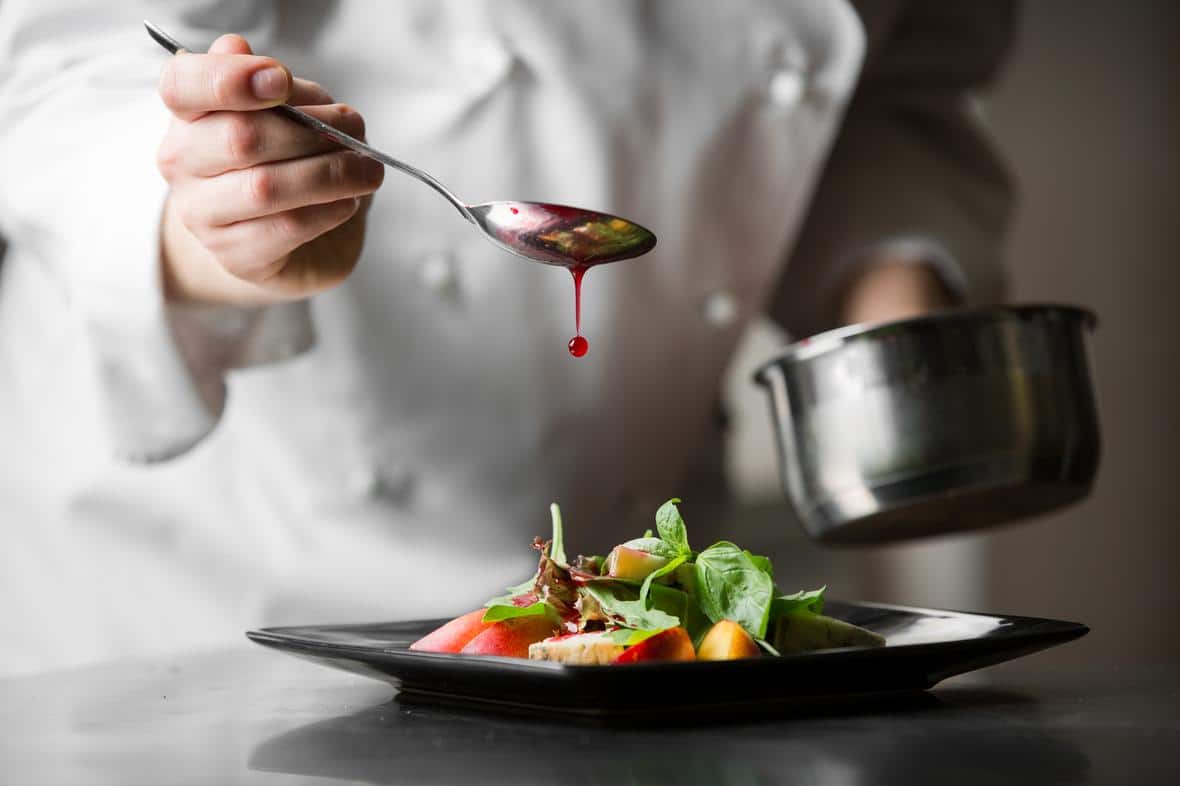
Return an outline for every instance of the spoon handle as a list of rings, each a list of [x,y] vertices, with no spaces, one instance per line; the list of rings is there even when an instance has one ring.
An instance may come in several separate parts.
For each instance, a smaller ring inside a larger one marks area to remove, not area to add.
[[[288,104],[275,105],[271,110],[306,128],[326,137],[340,145],[362,155],[374,159],[421,181],[434,189],[451,203],[469,222],[476,223],[468,207],[436,179],[424,171],[398,160]],[[144,20],[144,25],[152,39],[173,54],[190,51],[152,22]]]

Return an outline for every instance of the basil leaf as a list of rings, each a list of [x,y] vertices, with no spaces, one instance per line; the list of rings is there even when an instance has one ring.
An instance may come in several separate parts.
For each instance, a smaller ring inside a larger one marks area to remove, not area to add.
[[[798,609],[805,609],[816,614],[822,613],[823,607],[823,594],[826,589],[826,585],[816,590],[802,591],[789,595],[775,597],[772,603],[772,615],[775,619],[782,615]]]
[[[727,619],[739,623],[754,639],[765,638],[774,588],[773,582],[769,575],[760,569],[744,551],[731,542],[720,541],[699,554],[695,563],[695,573],[697,580],[697,592],[701,608],[713,623]]]
[[[760,570],[765,573],[773,579],[773,567],[769,558],[764,556],[753,554],[747,550],[744,552],[756,566]]]
[[[583,585],[580,589],[596,601],[605,614],[620,621],[625,627],[644,630],[676,627],[680,625],[680,618],[657,608],[648,608],[647,603],[639,599],[639,592],[637,588],[616,582],[596,582]]]
[[[641,587],[639,597],[641,601],[647,601],[654,581],[659,578],[672,572],[687,560],[685,556],[679,556],[672,560],[668,563],[649,574],[644,580]]]
[[[679,554],[675,548],[659,538],[648,537],[634,539],[621,544],[625,547],[645,552],[654,555],[670,559],[676,558]]]
[[[552,503],[550,507],[553,531],[551,545],[549,555],[551,559],[563,568],[568,568],[568,564],[564,548],[562,519],[560,509],[557,503]]]
[[[701,610],[697,601],[683,590],[659,584],[653,584],[648,601],[651,607],[662,611],[679,619],[681,626],[685,628],[695,643],[703,638],[712,624]]]
[[[493,622],[522,617],[541,616],[549,613],[549,606],[544,602],[539,601],[528,606],[500,605],[490,606],[482,619],[485,622]]]
[[[624,628],[608,632],[604,638],[627,647],[637,644],[661,632],[661,629],[643,630],[633,630]]]
[[[678,498],[673,498],[664,503],[657,511],[656,516],[657,530],[662,540],[675,549],[677,554],[687,556],[691,555],[686,532],[686,527],[677,507],[677,503],[682,501]]]

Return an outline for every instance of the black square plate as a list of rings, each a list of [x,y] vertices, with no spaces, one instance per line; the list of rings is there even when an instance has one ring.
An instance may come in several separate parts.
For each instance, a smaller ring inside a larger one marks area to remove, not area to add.
[[[876,604],[831,601],[825,604],[825,613],[885,635],[886,647],[866,649],[843,649],[725,662],[657,662],[618,666],[575,666],[513,658],[412,652],[407,646],[447,620],[427,620],[360,625],[333,625],[269,628],[246,633],[251,640],[316,662],[386,681],[399,688],[402,700],[594,718],[658,715],[694,710],[694,714],[739,713],[817,699],[924,690],[946,678],[1032,653],[1083,636],[1089,628],[1077,623],[1024,617],[987,615]]]

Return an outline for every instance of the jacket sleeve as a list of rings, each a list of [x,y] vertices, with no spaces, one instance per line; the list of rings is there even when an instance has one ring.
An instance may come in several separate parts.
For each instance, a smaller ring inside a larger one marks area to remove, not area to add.
[[[142,18],[154,19],[195,48],[206,44],[221,30],[237,30],[264,40],[270,21],[269,3],[173,3],[162,13],[159,4],[76,2],[61,0],[6,0],[0,4],[0,230],[11,246],[10,264],[39,264],[57,285],[58,300],[45,306],[60,311],[63,320],[84,331],[90,346],[101,404],[115,454],[133,461],[159,461],[187,451],[213,429],[226,405],[225,373],[232,368],[275,361],[307,349],[314,338],[306,303],[250,310],[199,306],[183,308],[166,305],[162,295],[158,240],[159,217],[167,188],[155,168],[155,152],[170,120],[154,89],[166,54],[143,33]],[[217,5],[216,18],[202,19],[202,9]]]
[[[837,326],[839,292],[857,267],[885,253],[931,264],[951,292],[965,303],[996,303],[1004,294],[1004,279],[999,260],[1014,193],[1007,173],[985,137],[974,94],[994,77],[1010,44],[1015,14],[1010,2],[960,3],[921,0],[900,5],[887,17],[866,18],[870,50],[861,79],[770,308],[771,316],[798,338]]]

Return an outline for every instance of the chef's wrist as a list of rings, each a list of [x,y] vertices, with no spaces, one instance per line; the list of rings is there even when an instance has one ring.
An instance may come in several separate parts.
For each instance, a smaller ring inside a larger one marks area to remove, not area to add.
[[[842,287],[838,300],[839,316],[842,324],[875,323],[912,317],[947,308],[955,304],[956,300],[934,265],[922,259],[887,255],[866,260]]]

